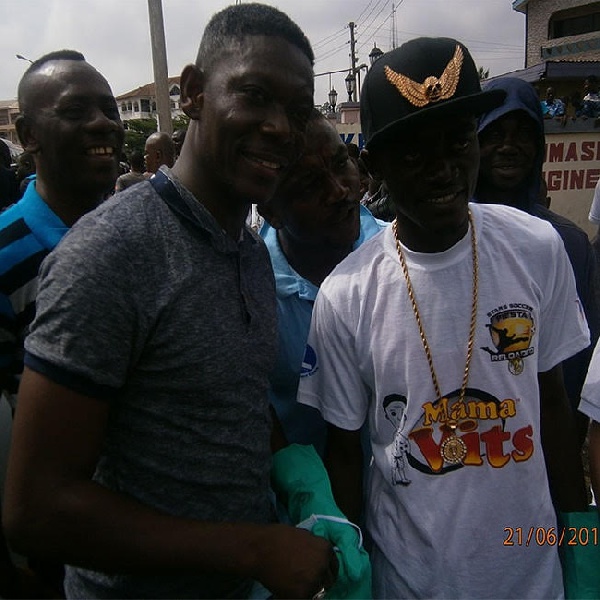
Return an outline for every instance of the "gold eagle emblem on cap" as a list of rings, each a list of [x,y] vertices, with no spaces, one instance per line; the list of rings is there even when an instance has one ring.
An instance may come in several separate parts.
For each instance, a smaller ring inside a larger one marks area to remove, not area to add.
[[[401,94],[405,98],[413,105],[419,107],[423,107],[429,104],[448,99],[452,97],[456,91],[460,76],[460,72],[463,60],[463,53],[461,47],[457,45],[454,55],[447,65],[444,71],[440,77],[429,76],[421,83],[416,82],[404,75],[396,72],[387,65],[383,68],[387,79]]]

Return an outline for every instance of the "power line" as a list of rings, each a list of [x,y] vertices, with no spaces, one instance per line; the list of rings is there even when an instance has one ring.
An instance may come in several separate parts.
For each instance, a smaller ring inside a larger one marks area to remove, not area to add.
[[[345,38],[345,33],[346,27],[343,28],[328,36],[312,44],[313,50],[327,44],[331,43],[335,38],[340,37],[341,34],[343,34]]]
[[[368,21],[371,16],[379,6],[382,2],[387,1],[385,0],[377,0],[375,4],[370,11],[363,21],[364,22]],[[357,25],[362,25],[358,20],[357,21]],[[364,10],[363,13],[365,12]]]
[[[370,6],[373,2],[375,0],[369,0],[369,2],[360,14],[356,20],[357,24],[358,23],[362,20],[361,19]]]

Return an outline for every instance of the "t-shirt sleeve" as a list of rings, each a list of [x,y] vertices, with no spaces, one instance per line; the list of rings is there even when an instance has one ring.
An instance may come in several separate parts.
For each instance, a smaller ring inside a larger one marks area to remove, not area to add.
[[[590,336],[583,306],[577,294],[574,274],[562,241],[558,234],[552,229],[550,254],[543,257],[543,264],[547,266],[546,275],[542,281],[542,305],[541,322],[538,326],[540,355],[538,361],[538,368],[541,373],[547,371],[590,345]]]
[[[97,397],[110,397],[112,391],[123,386],[132,358],[135,338],[143,338],[144,332],[138,329],[140,324],[136,286],[136,274],[126,242],[116,229],[106,222],[88,222],[75,226],[55,251],[48,256],[41,267],[39,289],[36,304],[36,316],[25,344],[27,366],[76,391]]]
[[[595,187],[593,198],[588,218],[591,223],[598,225],[600,225],[600,179]]]
[[[351,316],[348,311],[342,311],[335,308],[327,289],[321,288],[315,303],[305,357],[305,362],[299,385],[298,402],[317,408],[325,420],[342,429],[354,431],[359,429],[364,423],[367,413],[370,394],[368,389],[361,377]]]
[[[580,411],[595,421],[600,422],[600,340],[595,347],[586,378],[583,386],[579,408]]]

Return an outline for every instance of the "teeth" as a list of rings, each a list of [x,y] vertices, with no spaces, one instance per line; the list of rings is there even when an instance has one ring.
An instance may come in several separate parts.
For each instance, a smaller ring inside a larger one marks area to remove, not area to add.
[[[281,168],[281,164],[268,161],[255,157],[253,157],[253,160],[257,163],[267,168],[275,170]]]
[[[449,194],[444,196],[435,198],[431,198],[428,200],[432,203],[437,204],[448,202],[454,199],[455,195],[456,194]]]
[[[86,154],[97,155],[112,155],[113,153],[113,148],[111,147],[95,147],[87,150]]]

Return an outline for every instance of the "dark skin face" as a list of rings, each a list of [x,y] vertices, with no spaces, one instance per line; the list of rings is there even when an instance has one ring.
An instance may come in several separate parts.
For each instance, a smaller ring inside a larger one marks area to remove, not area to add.
[[[517,189],[526,183],[534,166],[539,135],[538,131],[532,118],[522,111],[513,111],[501,117],[492,123],[479,134],[481,157],[480,171],[479,175],[481,187],[485,194],[484,201],[511,204],[509,192]]]
[[[318,286],[337,264],[348,255],[360,232],[359,202],[360,198],[360,179],[356,161],[349,157],[347,146],[342,142],[338,133],[326,120],[318,118],[310,121],[306,133],[306,146],[304,152],[276,191],[273,199],[260,210],[276,230],[280,246],[291,266],[301,275]]]
[[[304,130],[313,107],[313,73],[309,59],[296,47],[279,37],[248,36],[240,43],[236,43],[205,73],[195,66],[186,67],[182,75],[182,107],[191,120],[180,157],[175,167],[175,173],[217,219],[223,228],[237,238],[251,202],[260,204],[269,199],[289,166],[297,157],[302,147]]]
[[[170,168],[174,165],[174,147],[171,139],[166,133],[160,132],[151,135],[146,141],[144,152],[144,159],[146,167],[146,171],[150,173],[156,173],[161,166],[165,165]]]
[[[360,182],[358,168],[355,161],[349,157],[347,148],[334,128],[323,118],[310,123],[307,129],[307,145],[303,154],[277,191],[274,199],[267,210],[268,218],[272,225],[277,228],[280,242],[284,248],[290,244],[314,247],[321,251],[331,248],[343,249],[348,253],[359,234],[359,216]]]
[[[412,250],[423,252],[438,252],[449,248],[464,236],[468,229],[468,203],[475,188],[479,163],[479,149],[476,132],[476,121],[474,117],[451,117],[444,120],[433,121],[416,130],[399,134],[395,139],[369,153],[369,161],[372,171],[383,179],[395,206],[400,240]]]
[[[32,75],[25,90],[24,116],[17,121],[17,129],[27,151],[33,153],[36,164],[38,191],[66,222],[94,207],[104,199],[106,193],[113,188],[117,175],[124,134],[116,102],[105,78],[85,61],[55,60],[43,65],[40,70]]]

